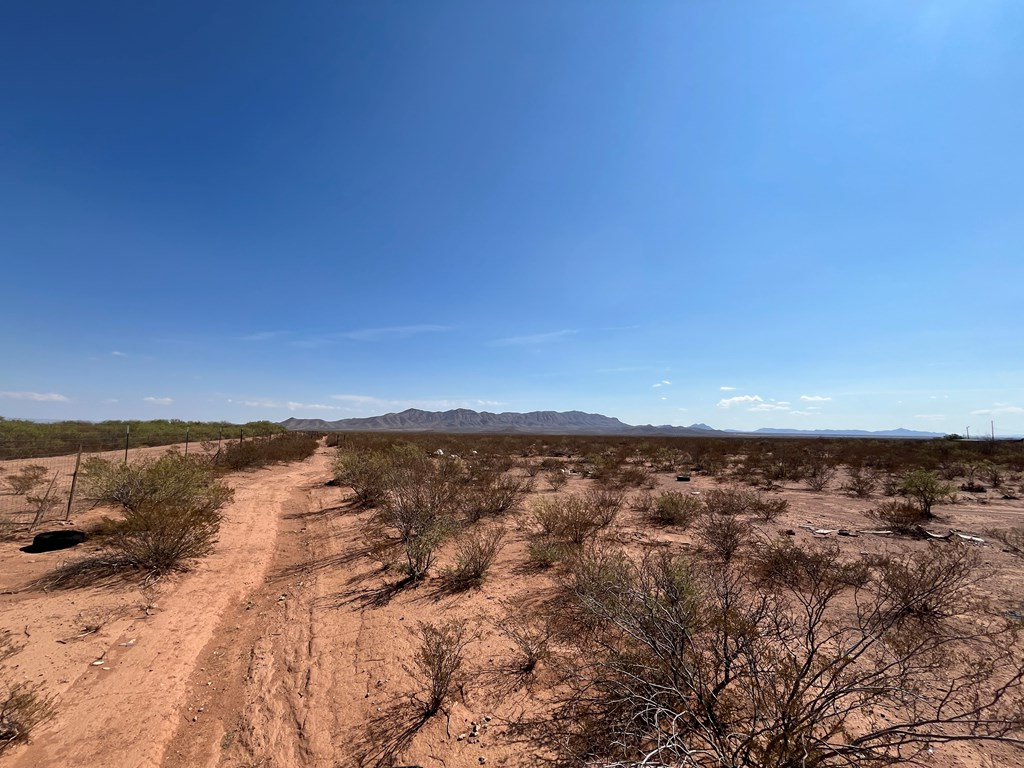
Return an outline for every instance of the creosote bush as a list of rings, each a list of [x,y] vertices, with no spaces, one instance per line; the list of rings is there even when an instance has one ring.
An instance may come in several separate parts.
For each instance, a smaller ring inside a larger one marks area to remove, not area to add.
[[[487,573],[493,564],[502,547],[505,534],[505,526],[494,525],[487,527],[479,527],[465,530],[456,543],[453,565],[444,572],[444,577],[453,589],[460,590],[479,586],[483,583]]]
[[[0,754],[13,745],[27,741],[34,729],[53,716],[53,699],[43,694],[37,686],[19,683],[11,683],[5,675],[0,677]],[[21,650],[14,641],[9,631],[3,630],[0,634],[0,664]]]
[[[295,432],[255,438],[230,444],[215,457],[216,466],[223,471],[235,471],[258,468],[282,462],[286,463],[306,459],[314,454],[319,443],[313,435]]]
[[[16,495],[25,495],[33,490],[44,482],[48,474],[48,470],[43,465],[29,465],[24,467],[16,473],[13,473],[7,476],[6,481]]]
[[[83,464],[83,493],[96,502],[121,506],[122,519],[105,521],[103,543],[112,557],[111,564],[135,567],[155,576],[171,571],[187,569],[192,561],[210,554],[216,539],[221,519],[220,509],[232,499],[233,491],[215,479],[212,468],[206,459],[171,451],[158,458],[149,458],[127,464],[95,458]]]
[[[566,545],[577,547],[596,535],[598,531],[610,524],[615,514],[609,515],[607,507],[601,508],[591,503],[589,499],[577,494],[539,500],[531,510],[532,521],[539,530],[541,537]]]
[[[841,486],[841,490],[857,498],[869,498],[876,488],[878,484],[877,480],[873,472],[861,466],[855,466],[849,468],[847,481]]]
[[[501,634],[513,642],[519,654],[515,667],[517,672],[523,675],[533,675],[539,664],[548,660],[551,656],[551,644],[553,633],[550,627],[530,615],[524,606],[505,604],[505,616],[496,622],[496,627]]]
[[[650,519],[657,524],[678,526],[685,529],[692,525],[701,513],[703,506],[700,497],[687,493],[675,491],[670,491],[661,494],[654,498],[649,513]]]
[[[887,528],[895,533],[904,534],[916,534],[919,527],[928,521],[928,517],[920,507],[905,500],[884,501],[868,512],[869,516],[875,518]]]
[[[472,482],[464,493],[463,505],[467,519],[472,523],[487,517],[499,517],[517,511],[532,485],[530,478],[519,478],[501,474],[487,474]]]
[[[454,620],[440,625],[427,622],[419,622],[414,633],[419,642],[414,658],[415,668],[413,672],[423,687],[423,698],[419,699],[424,717],[428,718],[442,710],[454,691],[463,662],[465,648],[474,639],[464,620]]]
[[[1024,724],[1024,674],[1014,627],[994,616],[958,614],[976,582],[975,560],[965,547],[942,547],[894,558],[843,558],[833,546],[804,550],[790,543],[779,543],[757,569],[743,561],[653,552],[638,560],[624,551],[583,552],[566,579],[576,599],[579,630],[562,632],[561,641],[569,646],[559,665],[565,671],[556,706],[535,722],[535,743],[556,753],[558,765],[640,765],[748,768],[847,768],[904,764],[924,760],[931,745],[960,741],[1016,742]]]

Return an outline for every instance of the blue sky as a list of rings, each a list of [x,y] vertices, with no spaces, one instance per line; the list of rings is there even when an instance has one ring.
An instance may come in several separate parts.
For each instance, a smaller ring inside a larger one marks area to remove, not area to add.
[[[4,290],[0,308],[0,416],[37,418],[336,419],[405,409],[586,410],[636,423],[881,429],[899,426],[942,432],[1024,432],[1024,144],[1024,2],[987,0],[812,2],[334,2],[116,3],[7,3],[0,17],[0,253]]]

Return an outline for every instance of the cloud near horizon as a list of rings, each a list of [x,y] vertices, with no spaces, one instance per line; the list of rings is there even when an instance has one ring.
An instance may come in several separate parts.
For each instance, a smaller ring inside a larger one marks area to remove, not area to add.
[[[27,391],[0,391],[0,398],[23,400],[28,400],[38,402],[70,402],[70,399],[64,395],[57,393],[42,393]]]
[[[801,395],[800,400],[804,402],[827,402],[832,400],[832,397],[828,396],[812,395]]]
[[[167,397],[160,397],[148,396],[143,398],[143,401],[147,403],[159,405],[170,405],[174,402],[173,398]]]
[[[789,402],[768,403],[762,402],[748,409],[749,411],[754,412],[791,411]]]
[[[1024,407],[1015,406],[1003,403],[996,403],[990,408],[970,411],[971,415],[1017,415],[1024,414]]]
[[[717,403],[717,407],[722,408],[729,408],[732,406],[747,403],[761,403],[765,401],[758,395],[741,395],[728,398],[723,398]]]
[[[724,392],[735,391],[739,388],[731,386],[730,386],[720,386],[719,390]]]

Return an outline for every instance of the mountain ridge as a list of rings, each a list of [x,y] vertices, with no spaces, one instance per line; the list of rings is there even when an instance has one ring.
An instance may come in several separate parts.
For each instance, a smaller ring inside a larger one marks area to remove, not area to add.
[[[833,429],[825,430],[805,430],[781,428],[762,428],[753,431],[731,430],[717,430],[703,423],[696,423],[687,427],[667,425],[629,425],[616,418],[580,411],[482,412],[462,408],[445,411],[428,411],[410,408],[403,411],[376,416],[334,420],[289,418],[279,423],[290,431],[365,431],[398,432],[497,433],[580,435],[687,436],[799,436],[927,439],[943,437],[942,433],[920,432],[902,428],[878,431]]]
[[[630,425],[612,417],[579,411],[535,411],[523,413],[513,412],[478,412],[465,408],[435,412],[411,408],[397,413],[390,413],[379,416],[334,420],[290,418],[279,423],[291,431],[373,431],[396,432],[430,431],[443,432],[618,435],[673,435],[686,436],[709,434],[706,425],[694,428],[670,426]]]

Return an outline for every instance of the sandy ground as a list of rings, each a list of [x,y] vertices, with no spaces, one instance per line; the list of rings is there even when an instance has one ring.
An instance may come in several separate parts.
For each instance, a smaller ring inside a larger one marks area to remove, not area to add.
[[[445,593],[438,577],[396,593],[386,588],[396,580],[368,556],[359,530],[367,514],[351,508],[348,489],[326,486],[333,450],[323,449],[304,463],[229,476],[236,498],[227,509],[217,551],[194,571],[145,590],[123,585],[49,593],[23,589],[25,585],[68,557],[67,551],[32,555],[18,551],[25,542],[0,542],[0,622],[13,631],[25,648],[5,665],[17,679],[41,683],[56,696],[56,717],[34,735],[32,742],[0,757],[0,768],[118,766],[316,768],[369,765],[393,759],[397,765],[453,768],[530,763],[531,744],[514,739],[508,725],[535,706],[532,696],[545,685],[543,668],[532,690],[507,672],[514,649],[493,627],[508,602],[539,602],[553,591],[552,576],[526,569],[526,533],[512,525],[493,574],[481,589],[454,595]],[[416,622],[468,618],[478,634],[467,650],[467,678],[449,712],[418,725],[412,696],[420,689],[412,672]],[[767,536],[789,527],[801,542],[814,537],[802,524],[828,529],[877,527],[864,513],[880,499],[860,500],[791,486],[779,492],[790,501],[790,511],[762,531]],[[981,534],[990,528],[1024,524],[1024,501],[1002,500],[992,493],[939,507],[935,530],[954,528]],[[1022,562],[998,546],[978,545],[993,576],[986,587],[1000,610],[1024,610]],[[1012,753],[952,745],[935,748],[934,766],[1018,765]],[[653,528],[626,509],[612,534],[625,541],[663,539],[685,546],[688,534]],[[929,543],[870,536],[839,538],[830,537],[850,553],[922,547]],[[697,477],[686,485],[659,474],[659,488],[701,493],[719,485],[711,478]],[[583,491],[592,482],[573,477],[564,492]],[[442,567],[451,560],[450,544],[438,560]],[[551,494],[539,477],[537,495]],[[83,524],[94,511],[75,518]]]

